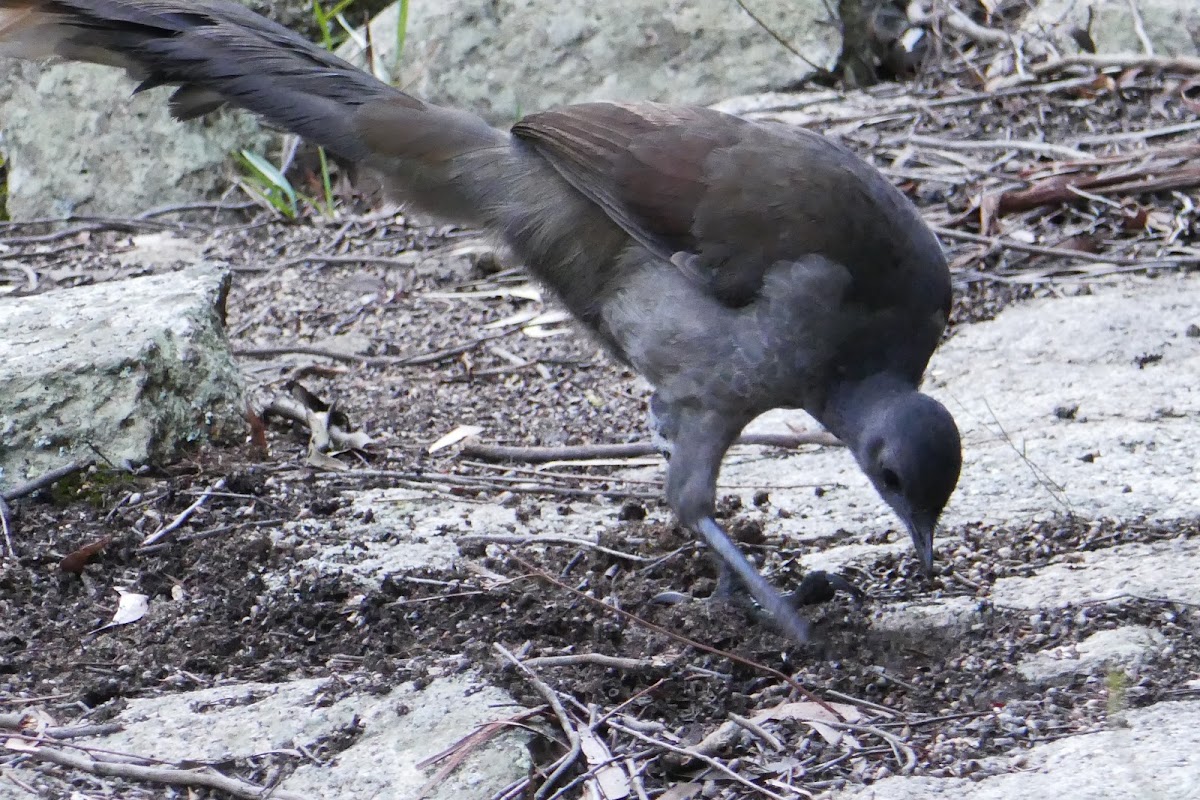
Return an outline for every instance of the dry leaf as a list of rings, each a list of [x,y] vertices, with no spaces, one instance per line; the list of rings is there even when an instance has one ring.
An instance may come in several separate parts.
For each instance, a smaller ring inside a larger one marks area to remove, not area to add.
[[[75,574],[80,574],[88,563],[103,551],[112,540],[112,536],[107,536],[97,541],[81,547],[64,557],[60,563],[60,569],[64,572]]]
[[[110,622],[93,631],[95,633],[114,627],[131,623],[139,620],[148,612],[148,596],[119,588],[115,588],[120,598],[115,612]]]
[[[860,709],[849,704],[830,703],[824,705],[810,701],[797,701],[783,704],[761,711],[754,715],[752,721],[757,724],[770,720],[792,719],[808,725],[830,744],[836,744],[846,739],[855,740],[825,722],[857,722],[863,718]],[[833,709],[836,715],[827,710],[825,705]]]
[[[658,800],[697,800],[703,788],[703,784],[692,782],[677,784],[668,789],[667,791],[658,797]]]
[[[625,770],[613,762],[613,757],[606,744],[595,735],[594,731],[586,728],[578,729],[581,750],[593,770],[593,777],[585,785],[585,796],[591,800],[621,800],[630,796],[631,790],[629,778]]]
[[[455,444],[472,437],[476,436],[483,431],[483,427],[472,425],[460,425],[428,446],[427,452],[432,453],[444,448]]]

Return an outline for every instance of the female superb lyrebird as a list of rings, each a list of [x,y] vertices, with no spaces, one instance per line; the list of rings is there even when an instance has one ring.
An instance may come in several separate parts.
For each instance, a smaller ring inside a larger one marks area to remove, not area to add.
[[[391,195],[423,211],[493,232],[615,356],[639,371],[654,388],[650,415],[669,455],[666,496],[681,522],[701,536],[733,574],[794,640],[805,641],[809,626],[754,568],[713,518],[716,480],[725,452],[749,420],[771,408],[804,408],[845,443],[885,501],[906,524],[924,566],[931,564],[933,529],[959,478],[960,437],[949,411],[917,388],[946,323],[951,297],[949,274],[939,244],[910,202],[867,163],[815,133],[779,124],[752,122],[703,108],[592,102],[529,115],[505,133],[469,113],[436,107],[391,87],[236,3],[223,0],[0,0],[0,54],[36,59],[53,56],[126,68],[144,88],[177,83],[170,110],[181,120],[202,115],[228,102],[379,173]]]

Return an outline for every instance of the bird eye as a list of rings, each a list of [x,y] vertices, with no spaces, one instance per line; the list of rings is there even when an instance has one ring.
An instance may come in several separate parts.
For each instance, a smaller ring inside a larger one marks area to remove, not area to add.
[[[884,485],[889,491],[900,491],[900,479],[896,472],[890,469],[886,468],[883,469],[881,474]]]

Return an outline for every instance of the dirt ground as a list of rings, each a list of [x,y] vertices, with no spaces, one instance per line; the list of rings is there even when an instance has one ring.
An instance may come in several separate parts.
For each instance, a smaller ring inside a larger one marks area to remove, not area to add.
[[[538,477],[538,488],[516,467],[463,459],[452,446],[429,455],[427,446],[460,424],[484,425],[498,444],[554,446],[642,441],[646,389],[574,329],[544,338],[486,325],[526,310],[553,310],[551,298],[532,299],[525,274],[500,266],[480,242],[458,231],[410,227],[394,216],[279,223],[254,210],[192,212],[105,223],[54,244],[25,243],[40,291],[159,270],[117,260],[137,236],[165,233],[198,242],[206,259],[229,262],[236,271],[227,327],[255,398],[262,403],[297,381],[371,435],[374,445],[340,458],[353,469],[389,470],[462,500],[513,505],[528,516],[570,514],[572,501],[599,503],[611,512],[603,544],[651,560],[635,564],[596,549],[517,547],[468,554],[507,582],[485,581],[469,570],[396,575],[366,594],[354,580],[298,566],[318,544],[279,534],[284,521],[326,518],[330,538],[347,512],[346,493],[397,481],[318,470],[307,464],[308,431],[280,418],[266,417],[265,443],[198,451],[179,463],[154,465],[135,476],[104,469],[79,475],[12,504],[15,555],[0,562],[0,701],[12,711],[37,702],[64,724],[102,723],[132,699],[235,681],[348,676],[385,688],[426,676],[432,664],[480,669],[530,707],[543,702],[521,675],[497,663],[491,644],[500,641],[528,657],[592,651],[642,660],[671,655],[670,669],[616,670],[587,664],[544,671],[545,680],[583,705],[606,710],[628,703],[643,720],[663,720],[690,744],[728,718],[795,695],[791,687],[762,669],[687,647],[546,580],[546,575],[676,632],[789,674],[823,699],[881,705],[896,716],[880,729],[903,738],[917,757],[912,772],[936,776],[980,774],[986,756],[1104,726],[1114,711],[1185,695],[1185,682],[1200,671],[1200,610],[1138,599],[1038,616],[985,606],[985,623],[943,638],[869,635],[866,619],[880,603],[927,597],[984,597],[994,580],[1026,572],[1061,554],[1200,534],[1197,522],[1164,528],[1136,522],[1061,518],[995,529],[977,525],[943,532],[956,549],[931,579],[921,576],[910,553],[882,559],[848,577],[867,594],[862,603],[842,595],[808,610],[819,632],[810,649],[792,648],[743,609],[704,600],[715,584],[715,567],[684,531],[644,520],[646,508],[658,508],[660,487],[624,483],[605,465]],[[1173,655],[1152,664],[1140,682],[1120,688],[1085,679],[1054,687],[1024,684],[1003,667],[1030,652],[1077,642],[1117,623],[1150,626],[1167,637]],[[753,781],[787,780],[810,791],[880,778],[904,768],[888,739],[867,732],[857,757],[785,723],[787,755],[765,756],[751,736],[736,738],[721,754]],[[959,273],[953,332],[1014,302],[1054,291],[1049,257],[947,240]],[[1167,123],[1150,111],[1163,86],[1145,75],[1122,96],[1062,100],[1069,112],[1051,119],[1047,139],[1067,139],[1068,131]],[[1031,211],[1029,230],[1066,230],[1088,223],[1097,248],[1134,255],[1163,241],[1126,231],[1103,203],[1080,202]],[[725,520],[783,587],[800,583],[794,550],[760,536],[764,515],[779,513],[766,496],[759,505],[724,504]],[[977,231],[968,209],[990,172],[974,181],[910,181],[908,189],[931,217]],[[99,632],[113,612],[117,586],[166,601],[179,592],[204,598],[185,614]],[[649,761],[642,778],[651,791],[694,778],[704,765],[648,756],[638,741],[614,732],[611,748]],[[167,541],[149,551],[138,549],[143,536],[186,509],[221,477],[227,483]],[[1187,240],[1198,232],[1185,204],[1198,199],[1194,190],[1138,196],[1138,202],[1185,221]],[[297,262],[301,256],[364,254],[392,257],[425,249],[443,254],[414,264]],[[78,796],[167,796],[133,785],[78,776]],[[970,123],[981,137],[1014,117],[1008,101],[982,103]],[[285,756],[263,757],[223,767],[250,782],[291,765]],[[81,573],[63,571],[63,558],[101,539],[109,541]],[[532,752],[542,767],[561,755],[561,743],[542,738]],[[317,748],[316,757],[333,756],[358,734],[351,730]],[[370,363],[369,358],[440,354],[421,365]],[[295,345],[324,348],[343,357],[266,352]],[[849,140],[887,168],[895,151]],[[713,797],[749,797],[745,786],[719,781]],[[665,592],[691,592],[700,599],[669,604],[654,601]]]

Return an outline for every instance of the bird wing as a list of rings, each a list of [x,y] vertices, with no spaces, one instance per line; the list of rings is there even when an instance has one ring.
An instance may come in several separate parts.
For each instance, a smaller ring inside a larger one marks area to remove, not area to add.
[[[938,244],[906,198],[857,156],[818,134],[791,126],[753,122],[709,109],[651,104],[586,103],[531,115],[514,125],[513,134],[531,145],[567,180],[650,252],[673,263],[725,304],[739,306],[755,299],[772,264],[797,261],[816,253],[848,268],[857,288],[855,299],[868,305],[887,306],[915,289],[927,295],[925,303],[948,305],[950,285],[944,280],[945,264]]]

